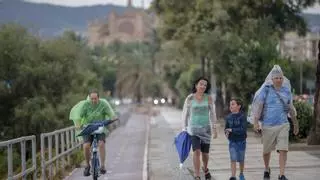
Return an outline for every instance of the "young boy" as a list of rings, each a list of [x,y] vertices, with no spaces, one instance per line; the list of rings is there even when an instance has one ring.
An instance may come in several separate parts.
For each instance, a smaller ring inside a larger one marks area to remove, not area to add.
[[[225,134],[226,136],[229,140],[229,149],[231,164],[231,171],[232,175],[229,180],[236,180],[236,162],[239,162],[240,166],[240,172],[239,179],[241,180],[245,180],[244,173],[243,175],[246,144],[247,132],[247,123],[245,114],[243,111],[243,105],[241,100],[236,98],[232,98],[230,102],[230,107],[229,107],[231,112],[225,119]]]

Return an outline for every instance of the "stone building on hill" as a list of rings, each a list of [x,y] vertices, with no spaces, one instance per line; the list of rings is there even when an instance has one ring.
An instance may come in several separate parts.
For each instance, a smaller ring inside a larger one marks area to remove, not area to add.
[[[155,15],[151,14],[148,14],[145,10],[132,7],[132,3],[131,0],[128,0],[128,7],[126,11],[122,14],[118,14],[113,12],[108,15],[107,20],[96,20],[90,23],[89,22],[87,35],[88,37],[88,42],[90,46],[103,45],[107,45],[117,40],[122,42],[145,41],[149,41],[152,35],[152,32],[154,28],[155,23]]]

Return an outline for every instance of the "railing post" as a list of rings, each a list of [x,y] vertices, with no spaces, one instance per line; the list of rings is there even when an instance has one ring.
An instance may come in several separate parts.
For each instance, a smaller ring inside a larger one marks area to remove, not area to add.
[[[26,141],[24,140],[20,142],[21,146],[21,165],[23,174],[22,175],[22,179],[25,180],[26,180],[26,176],[24,172],[26,171]]]
[[[68,150],[70,147],[70,135],[71,131],[69,130],[70,131],[66,131],[66,147],[67,145],[66,149]],[[67,159],[67,164],[70,164],[70,154],[68,154]]]
[[[71,147],[73,148],[74,147],[76,143],[75,138],[75,131],[73,128],[71,131]]]
[[[34,136],[32,140],[32,163],[34,167],[33,180],[36,180],[37,178],[37,166],[36,151],[36,137]]]
[[[13,157],[12,152],[13,154],[12,149],[12,144],[9,144],[8,147],[8,152],[7,152],[8,154],[7,159],[8,157],[7,161],[8,159],[8,180],[12,180],[13,178],[13,164],[12,160],[13,162],[12,157]]]
[[[41,170],[42,168],[41,173],[42,171],[41,176],[42,178],[40,179],[45,180],[46,178],[46,168],[45,161],[46,163],[45,156],[45,138],[43,134],[41,134]]]
[[[65,138],[64,134],[66,133],[64,132],[63,132],[60,134],[61,138],[61,151],[59,152],[64,153],[65,149],[64,150],[65,146],[65,139],[63,138]],[[62,166],[61,164],[62,168],[62,172],[64,170],[66,162],[65,164],[65,157],[63,157],[61,158]]]
[[[48,136],[48,157],[49,155],[48,160],[50,160],[52,159],[52,136],[50,136],[52,135]],[[52,179],[53,174],[52,169],[53,171],[52,164],[50,164],[49,167],[49,179]]]
[[[56,152],[55,156],[58,156],[59,154],[59,134],[55,134],[55,150]],[[59,169],[59,159],[58,160],[57,158],[56,163],[55,173],[56,175]]]

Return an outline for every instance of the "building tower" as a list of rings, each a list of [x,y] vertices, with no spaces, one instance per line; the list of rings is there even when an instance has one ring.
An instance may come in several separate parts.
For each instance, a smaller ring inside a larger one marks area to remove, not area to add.
[[[127,6],[130,7],[132,7],[132,0],[128,0],[127,2]]]

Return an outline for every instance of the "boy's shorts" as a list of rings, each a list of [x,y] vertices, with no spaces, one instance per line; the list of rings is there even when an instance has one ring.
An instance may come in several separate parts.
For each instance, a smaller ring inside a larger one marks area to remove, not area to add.
[[[244,162],[245,156],[246,145],[246,141],[229,141],[229,146],[230,160],[233,162]]]

